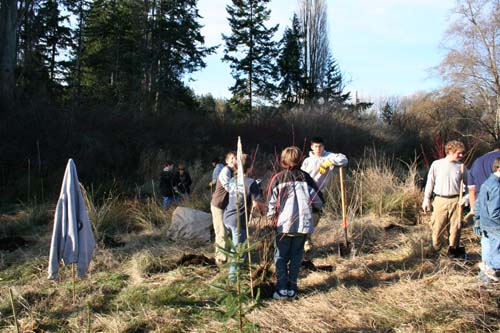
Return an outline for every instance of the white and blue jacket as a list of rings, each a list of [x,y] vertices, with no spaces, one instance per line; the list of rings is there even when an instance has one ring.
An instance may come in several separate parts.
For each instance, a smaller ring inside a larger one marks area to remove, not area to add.
[[[294,233],[309,234],[314,232],[313,208],[320,209],[323,204],[323,200],[315,182],[307,172],[298,169],[279,171],[271,180],[269,191],[269,200],[267,217],[273,221],[278,233]]]

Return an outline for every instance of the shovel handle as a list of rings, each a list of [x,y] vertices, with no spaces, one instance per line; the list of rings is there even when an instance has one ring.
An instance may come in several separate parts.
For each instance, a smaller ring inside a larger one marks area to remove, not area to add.
[[[347,232],[347,224],[346,203],[345,197],[344,178],[344,167],[340,167],[339,172],[340,179],[341,195],[342,215],[343,226],[345,239],[346,244],[348,243]]]

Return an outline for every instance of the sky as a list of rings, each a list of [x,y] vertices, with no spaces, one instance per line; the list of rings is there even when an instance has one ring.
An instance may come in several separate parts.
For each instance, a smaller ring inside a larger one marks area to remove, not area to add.
[[[438,65],[444,56],[444,51],[439,47],[449,23],[450,13],[457,0],[326,0],[328,12],[330,47],[347,83],[345,90],[357,93],[361,100],[387,96],[403,96],[422,91],[429,91],[440,87],[442,83],[438,76],[433,73],[432,68]],[[206,58],[207,67],[191,76],[195,81],[186,83],[198,94],[211,94],[216,98],[229,98],[231,94],[228,88],[234,83],[228,63],[221,62],[224,45],[220,34],[230,34],[225,7],[231,0],[198,0],[198,6],[206,46],[220,45],[216,53]],[[271,11],[271,17],[266,26],[270,26],[279,23],[279,30],[276,35],[277,40],[281,39],[285,27],[290,26],[293,13],[297,11],[298,5],[297,0],[271,0],[268,6]]]

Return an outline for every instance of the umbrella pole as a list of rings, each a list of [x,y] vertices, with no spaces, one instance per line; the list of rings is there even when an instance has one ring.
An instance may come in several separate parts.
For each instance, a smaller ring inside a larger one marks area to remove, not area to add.
[[[344,177],[344,167],[340,167],[339,173],[340,177],[341,196],[342,212],[342,216],[344,233],[345,243],[347,249],[348,243],[347,222],[346,205],[345,198]]]
[[[76,291],[75,293],[76,286],[75,288],[76,280],[76,266],[74,262],[72,265],[72,295],[73,305],[77,304],[76,303]]]

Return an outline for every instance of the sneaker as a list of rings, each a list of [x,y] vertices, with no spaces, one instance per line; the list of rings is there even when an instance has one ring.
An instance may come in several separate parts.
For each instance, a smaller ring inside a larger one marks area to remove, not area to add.
[[[274,292],[273,297],[273,299],[278,300],[284,300],[288,299],[288,291],[285,289],[281,290],[279,290]]]
[[[492,281],[497,282],[499,281],[498,276],[497,278],[495,270],[483,262],[482,261],[479,265],[479,267],[481,271],[484,275]]]
[[[305,253],[309,253],[313,249],[313,245],[312,241],[313,240],[307,239],[304,244],[304,251]]]
[[[289,300],[293,300],[296,299],[297,295],[297,292],[294,290],[287,290],[287,295]]]
[[[224,259],[220,258],[216,258],[215,261],[215,262],[217,266],[221,266],[225,264],[227,261]]]

